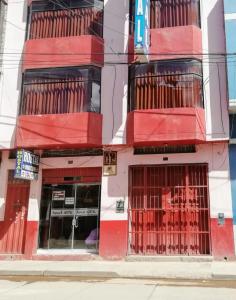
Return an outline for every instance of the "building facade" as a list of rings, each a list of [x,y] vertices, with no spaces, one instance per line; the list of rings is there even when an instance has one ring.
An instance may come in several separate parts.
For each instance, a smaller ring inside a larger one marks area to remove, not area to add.
[[[228,88],[229,109],[230,127],[230,144],[229,148],[230,164],[231,185],[233,205],[234,227],[234,236],[235,236],[234,240],[236,241],[236,226],[235,228],[236,222],[236,144],[235,146],[236,140],[236,116],[235,118],[236,110],[236,102],[235,75],[236,69],[235,65],[233,61],[234,55],[236,51],[236,39],[234,33],[235,28],[236,30],[236,5],[234,2],[225,0],[224,2],[225,24],[226,47],[227,59],[227,66]]]
[[[151,0],[147,10],[150,17],[148,32],[150,39],[145,54],[134,47],[134,40],[138,37],[141,41],[141,31],[137,28],[136,15],[141,16],[145,5],[148,1],[87,0],[77,1],[8,1],[3,60],[3,71],[0,84],[0,143],[1,155],[0,178],[0,253],[7,256],[34,259],[49,258],[80,259],[81,255],[97,254],[106,259],[124,258],[129,255],[172,255],[205,256],[217,258],[231,258],[235,256],[233,232],[233,212],[229,165],[229,133],[226,66],[225,58],[216,54],[225,53],[223,0],[196,1],[181,1]],[[20,148],[40,156],[38,179],[32,181],[15,178],[14,172]]]

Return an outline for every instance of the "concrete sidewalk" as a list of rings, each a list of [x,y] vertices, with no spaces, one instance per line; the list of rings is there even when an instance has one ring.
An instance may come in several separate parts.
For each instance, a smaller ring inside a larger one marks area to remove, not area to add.
[[[52,276],[59,277],[70,277],[93,278],[127,278],[150,279],[201,279],[236,280],[236,262],[152,262],[102,261],[22,261],[0,261],[0,277],[7,276],[35,276],[48,277]]]

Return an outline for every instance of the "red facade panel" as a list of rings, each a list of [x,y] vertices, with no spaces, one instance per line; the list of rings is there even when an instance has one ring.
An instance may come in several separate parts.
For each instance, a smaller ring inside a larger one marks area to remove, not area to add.
[[[92,64],[101,66],[104,62],[104,42],[102,38],[96,36],[88,35],[84,35],[80,36],[65,37],[53,38],[37,39],[31,40],[27,40],[25,44],[23,60],[23,70],[30,69],[71,66],[86,65],[90,65]]]
[[[71,182],[88,183],[100,183],[101,181],[102,173],[102,169],[98,167],[91,167],[89,168],[76,168],[60,169],[62,168],[54,169],[44,169],[43,172],[43,184],[61,184],[67,182]],[[71,178],[71,180],[68,180],[68,178]],[[65,180],[66,176],[67,178],[65,182]]]
[[[59,114],[37,115],[19,115],[16,133],[16,148],[49,149],[55,147],[59,148],[78,147],[99,147],[102,143],[102,115],[95,113],[75,113],[71,114]]]
[[[129,232],[130,254],[148,254],[171,255],[185,254],[186,255],[195,255],[210,254],[210,236],[209,213],[207,170],[207,165],[182,165],[178,166],[162,166],[132,167],[130,171],[130,189],[129,212]]]
[[[127,142],[129,145],[140,146],[145,146],[170,144],[195,144],[204,142],[206,140],[205,117],[204,109],[198,108],[173,108],[171,109],[164,109],[142,110],[130,112],[128,115],[127,126]]]
[[[182,58],[188,58],[188,57],[201,59],[202,49],[202,32],[200,28],[194,25],[189,25],[185,26],[181,26],[160,28],[154,28],[150,30],[150,36],[149,61],[162,60]],[[129,51],[134,53],[134,40],[132,35],[129,42]],[[138,56],[134,54],[134,56],[129,55],[129,60],[130,62],[139,60]]]

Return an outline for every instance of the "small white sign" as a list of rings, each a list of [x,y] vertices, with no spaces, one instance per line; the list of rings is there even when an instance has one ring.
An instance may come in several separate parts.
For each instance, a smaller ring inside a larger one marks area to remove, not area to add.
[[[75,202],[75,198],[73,197],[66,197],[65,200],[65,205],[74,205]]]
[[[52,194],[52,200],[55,201],[64,201],[65,199],[65,191],[53,191]]]

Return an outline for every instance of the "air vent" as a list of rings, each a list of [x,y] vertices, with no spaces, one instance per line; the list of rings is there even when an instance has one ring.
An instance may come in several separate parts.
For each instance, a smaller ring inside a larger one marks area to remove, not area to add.
[[[194,145],[178,145],[176,146],[169,146],[151,147],[147,147],[135,148],[134,151],[134,155],[138,155],[155,154],[165,154],[184,153],[195,153],[196,151],[196,146]]]

